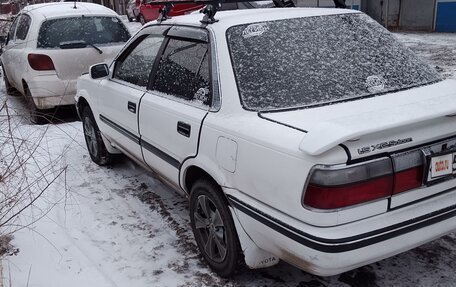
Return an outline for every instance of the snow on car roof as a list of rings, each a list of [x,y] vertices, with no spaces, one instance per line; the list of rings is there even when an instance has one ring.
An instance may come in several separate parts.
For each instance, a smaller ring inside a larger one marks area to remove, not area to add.
[[[233,26],[242,24],[287,19],[317,16],[331,15],[355,13],[360,13],[359,11],[347,9],[315,8],[260,8],[258,9],[247,9],[224,11],[217,12],[214,18],[220,21],[209,25],[215,29],[226,29]],[[201,26],[201,21],[204,15],[201,13],[188,14],[190,15],[177,16],[163,22],[165,24],[181,24]]]
[[[47,3],[30,5],[23,8],[22,12],[25,12],[39,16],[41,15],[44,18],[50,18],[66,16],[75,16],[83,14],[86,15],[108,15],[117,16],[117,13],[110,9],[104,6],[97,4],[92,3],[76,2],[76,9],[74,9],[75,2],[55,2],[53,3]]]

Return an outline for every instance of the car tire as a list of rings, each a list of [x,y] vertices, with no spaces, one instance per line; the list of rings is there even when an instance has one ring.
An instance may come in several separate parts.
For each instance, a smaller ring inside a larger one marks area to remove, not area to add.
[[[218,185],[211,181],[206,179],[202,179],[195,182],[191,189],[190,202],[190,212],[191,226],[199,249],[205,260],[214,272],[223,277],[229,277],[235,274],[243,264],[244,260],[235,226],[228,207],[228,203],[222,191]]]
[[[41,125],[46,124],[50,122],[46,116],[48,111],[50,110],[44,110],[38,109],[34,101],[31,93],[27,86],[26,88],[25,86],[25,98],[27,105],[27,106],[29,113],[29,118],[31,123],[34,124]]]
[[[14,87],[11,85],[6,74],[5,70],[2,64],[2,70],[4,82],[5,86],[6,94],[9,95],[15,96],[18,95],[17,91],[16,93]]]
[[[139,16],[139,22],[142,24],[140,25],[144,25],[146,22],[144,17],[141,13]]]
[[[84,135],[88,151],[92,161],[101,166],[109,164],[112,160],[113,155],[108,152],[102,138],[101,133],[97,125],[90,107],[87,106],[83,108],[81,115],[83,126]]]

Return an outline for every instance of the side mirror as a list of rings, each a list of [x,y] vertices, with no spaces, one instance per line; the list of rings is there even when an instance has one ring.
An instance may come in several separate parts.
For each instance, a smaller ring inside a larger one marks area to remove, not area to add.
[[[99,64],[93,65],[90,67],[90,71],[89,73],[91,78],[94,79],[98,79],[103,78],[109,76],[109,69],[107,65],[103,63],[104,64]]]

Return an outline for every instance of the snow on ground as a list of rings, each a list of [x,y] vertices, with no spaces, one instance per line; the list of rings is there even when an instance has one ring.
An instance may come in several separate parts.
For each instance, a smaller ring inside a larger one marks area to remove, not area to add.
[[[13,244],[21,250],[18,255],[6,258],[3,262],[4,286],[55,287],[69,287],[92,286],[96,287],[175,286],[456,286],[456,262],[454,258],[456,251],[456,234],[452,234],[410,251],[393,257],[337,276],[323,278],[310,275],[285,263],[267,269],[253,270],[228,280],[219,278],[207,268],[197,250],[190,228],[187,201],[147,172],[126,158],[121,157],[109,167],[100,167],[90,161],[85,145],[81,123],[70,119],[65,123],[53,125],[33,126],[26,123],[21,115],[16,115],[12,120],[20,123],[22,134],[29,134],[40,129],[46,130],[45,139],[41,145],[42,151],[49,149],[48,155],[56,156],[63,155],[62,167],[67,167],[65,174],[57,180],[38,202],[19,219],[24,226],[45,210],[45,215],[41,220],[16,233]],[[397,35],[401,40],[435,66],[440,66],[443,76],[456,78],[456,35],[446,34],[414,34],[402,33]],[[25,107],[21,97],[9,97],[8,102],[19,111]],[[0,82],[0,102],[6,98],[4,84]],[[137,23],[132,23],[128,26],[133,30],[139,27]],[[30,172],[38,172],[31,167]]]

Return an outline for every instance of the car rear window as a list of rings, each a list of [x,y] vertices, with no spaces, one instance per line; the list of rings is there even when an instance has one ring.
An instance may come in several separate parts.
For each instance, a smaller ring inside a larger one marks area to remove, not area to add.
[[[392,34],[365,14],[348,14],[299,18],[233,26],[226,31],[233,67],[242,104],[245,109],[259,111],[306,107],[378,95],[394,91],[406,89],[439,81],[440,77],[435,70],[423,62],[412,52],[398,41]]]
[[[58,47],[61,42],[84,41],[91,44],[101,44],[125,42],[129,39],[130,35],[128,31],[123,24],[117,17],[84,16],[82,17],[72,17],[47,20],[41,25],[39,33],[37,46],[40,48],[54,48]]]

